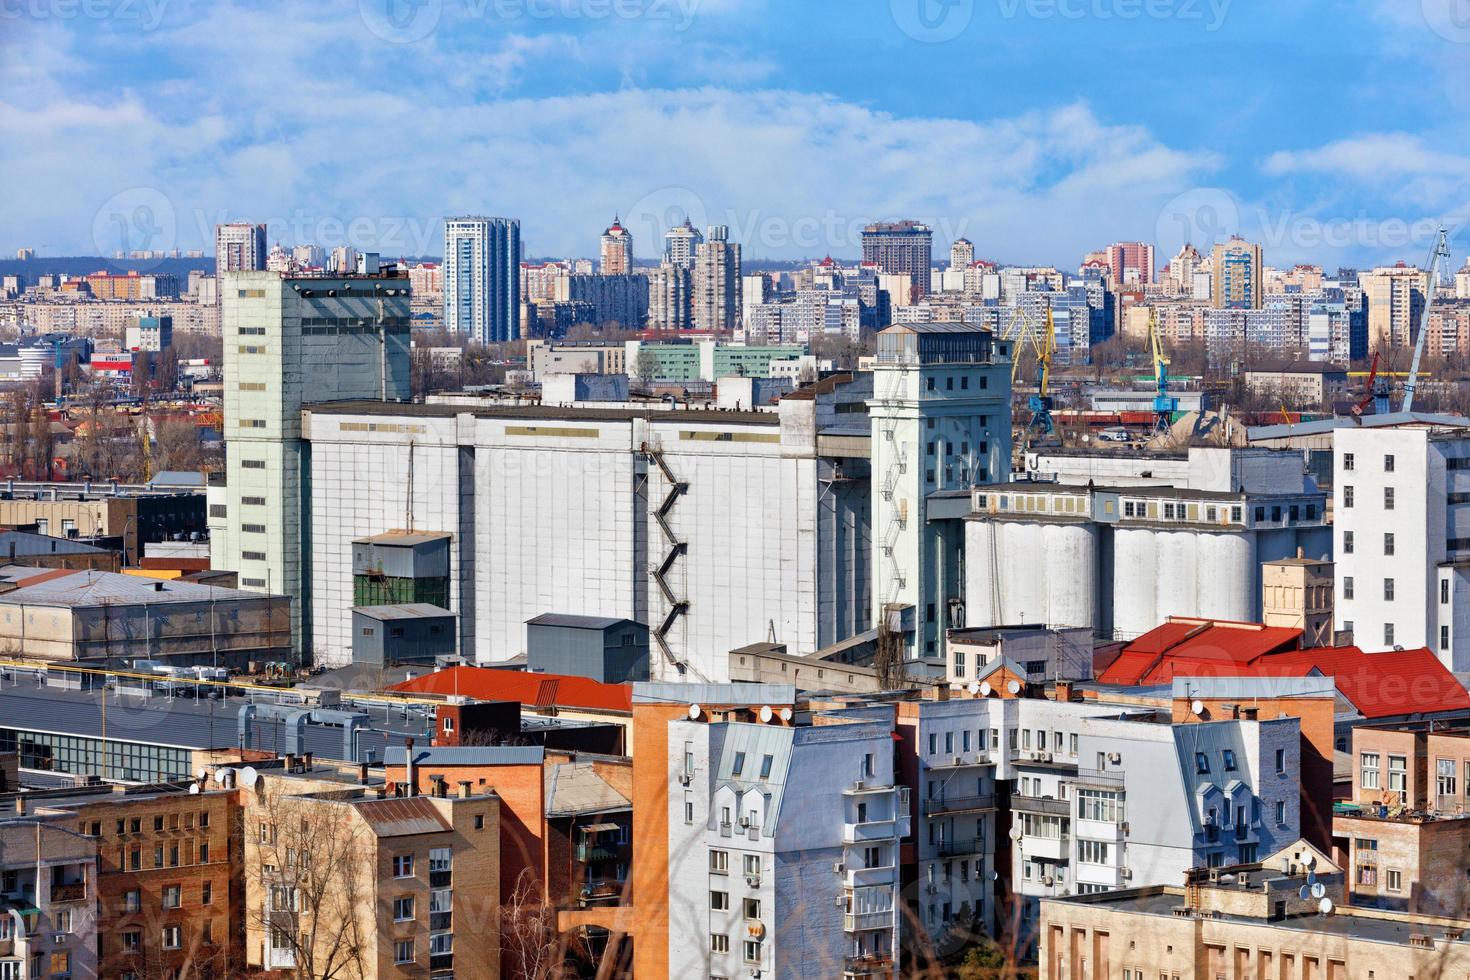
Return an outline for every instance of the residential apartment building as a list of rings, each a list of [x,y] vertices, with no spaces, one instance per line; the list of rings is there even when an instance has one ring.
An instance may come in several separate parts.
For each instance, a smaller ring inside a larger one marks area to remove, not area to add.
[[[245,944],[247,966],[363,980],[386,978],[496,978],[502,974],[499,799],[463,783],[454,794],[444,788],[431,795],[384,796],[369,789],[350,772],[340,772],[291,757],[284,770],[222,767],[214,776],[239,787],[244,812]]]
[[[1368,350],[1375,351],[1408,347],[1418,327],[1428,289],[1428,272],[1401,263],[1396,266],[1379,268],[1359,275],[1358,282],[1362,289],[1367,313]]]
[[[1154,282],[1155,246],[1151,243],[1126,242],[1110,244],[1105,253],[1110,282],[1114,287],[1147,285]]]
[[[23,796],[11,812],[0,818],[0,898],[6,909],[0,917],[0,977],[15,980],[98,976],[97,845],[93,836],[72,830],[70,821],[58,816],[28,816]]]
[[[895,305],[900,305],[918,301],[929,294],[932,262],[932,230],[927,226],[912,219],[894,222],[880,222],[866,226],[861,234],[862,258],[863,263],[872,263],[884,274],[909,276],[910,290],[908,296],[894,296]]]
[[[1263,267],[1261,246],[1257,243],[1249,243],[1238,237],[1233,237],[1227,242],[1215,244],[1212,255],[1212,306],[1217,309],[1260,309],[1263,297]]]
[[[267,244],[267,230],[265,224],[229,223],[216,226],[215,256],[216,260],[216,276],[222,276],[228,272],[264,270],[268,253]]]
[[[1333,429],[1334,477],[1334,550],[1336,561],[1335,629],[1350,632],[1358,645],[1372,648],[1429,647],[1452,671],[1470,668],[1470,569],[1464,560],[1470,557],[1470,436],[1462,429],[1419,424],[1385,428],[1351,427]]]
[[[1271,365],[1252,364],[1243,373],[1246,390],[1260,396],[1278,400],[1286,407],[1316,412],[1331,407],[1331,401],[1347,395],[1347,368],[1342,364],[1315,362],[1297,362]]]
[[[704,237],[700,231],[694,227],[691,221],[686,217],[685,222],[668,230],[664,237],[664,260],[687,271],[692,271],[695,261],[697,246],[704,242]]]
[[[703,331],[735,331],[741,324],[742,273],[740,244],[729,240],[728,227],[718,224],[707,229],[705,241],[696,244],[692,280],[693,306],[692,323],[694,328]]]
[[[200,792],[194,784],[130,787],[118,784],[91,795],[38,800],[38,811],[65,815],[96,847],[97,948],[99,975],[130,980],[177,975],[186,970],[190,976],[226,979],[238,975],[244,965],[242,903],[244,896],[239,806],[234,793],[216,786]]]
[[[613,223],[605,229],[600,239],[600,255],[599,272],[604,275],[627,275],[633,273],[632,236],[628,229],[623,227],[616,215]]]
[[[237,571],[241,589],[284,594],[296,598],[291,625],[299,653],[310,648],[310,580],[302,573],[311,499],[309,465],[301,435],[303,403],[355,397],[405,402],[410,396],[410,301],[408,280],[390,271],[374,276],[292,278],[269,272],[235,273],[225,276],[223,307],[225,327],[224,438],[228,447],[225,486],[211,486],[209,494],[212,566]]]
[[[648,328],[656,330],[688,330],[693,323],[692,278],[689,266],[666,260],[660,267],[647,273],[648,285]]]
[[[811,724],[794,724],[791,704],[774,703],[735,712],[704,707],[769,692],[766,685],[749,685],[749,695],[726,688],[638,686],[635,698],[696,698],[684,704],[683,718],[668,719],[663,770],[666,781],[666,889],[646,897],[650,903],[668,903],[672,919],[667,931],[667,976],[746,976],[757,970],[773,976],[893,977],[899,970],[899,842],[909,834],[907,790],[894,780],[891,712],[870,719],[842,712],[814,717]],[[637,946],[661,938],[640,936]],[[635,862],[645,841],[637,837]],[[811,819],[818,813],[832,814],[832,819]]]
[[[519,333],[518,301],[520,294],[521,241],[519,220],[499,217],[466,216],[446,219],[443,269],[444,309],[444,328],[452,333],[464,334],[482,343],[501,342],[516,339]]]

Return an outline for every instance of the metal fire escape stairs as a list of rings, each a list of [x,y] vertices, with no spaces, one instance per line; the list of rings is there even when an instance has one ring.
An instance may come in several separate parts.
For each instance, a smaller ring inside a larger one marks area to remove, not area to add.
[[[881,427],[881,435],[888,449],[888,464],[885,468],[880,486],[883,501],[890,505],[888,518],[880,539],[880,546],[884,557],[890,564],[890,592],[884,599],[885,607],[898,602],[906,582],[903,570],[896,557],[896,547],[908,523],[908,500],[899,499],[895,505],[894,498],[900,482],[908,468],[908,448],[898,436],[898,422],[886,418]],[[889,380],[888,389],[883,395],[883,400],[895,403],[901,402],[903,379],[896,374]]]
[[[669,466],[661,448],[645,442],[641,447],[643,454],[656,465],[667,485],[667,492],[652,515],[662,534],[667,547],[663,557],[651,570],[653,578],[668,607],[668,611],[660,623],[653,630],[654,639],[666,661],[672,664],[683,674],[693,669],[688,663],[675,655],[667,639],[679,619],[688,612],[689,601],[675,593],[671,584],[670,575],[679,559],[687,550],[687,543],[681,540],[669,523],[668,516],[679,500],[688,490],[688,483],[678,480]]]

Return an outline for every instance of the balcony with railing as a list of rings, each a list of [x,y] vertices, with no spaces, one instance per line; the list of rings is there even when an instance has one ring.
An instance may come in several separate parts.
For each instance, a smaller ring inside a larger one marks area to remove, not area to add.
[[[849,912],[844,914],[844,932],[852,932],[891,929],[894,923],[894,914],[893,909],[883,911]]]
[[[1021,847],[1025,855],[1030,858],[1060,862],[1068,860],[1070,856],[1071,833],[1063,833],[1058,836],[1041,836],[1025,834],[1020,838]]]
[[[846,887],[851,888],[867,886],[892,884],[895,879],[896,867],[892,864],[872,867],[856,867],[848,866],[844,874]]]
[[[54,904],[65,904],[83,902],[87,900],[88,896],[87,886],[85,881],[53,883],[50,890],[50,901]]]
[[[942,794],[922,801],[923,813],[927,818],[940,814],[987,811],[997,809],[996,796],[992,794],[987,794],[960,796],[948,794]]]
[[[897,821],[893,819],[884,819],[850,823],[844,824],[844,843],[852,844],[876,841],[893,840],[897,835]]]
[[[1026,796],[1018,793],[1013,795],[1011,801],[1012,809],[1016,811],[1043,814],[1065,816],[1069,815],[1071,807],[1071,801],[1049,797]]]
[[[985,838],[976,837],[954,839],[942,839],[937,842],[936,849],[939,857],[953,857],[987,853]]]
[[[844,958],[844,980],[858,980],[862,978],[885,977],[892,976],[895,968],[894,960],[890,954],[875,953],[851,956]]]

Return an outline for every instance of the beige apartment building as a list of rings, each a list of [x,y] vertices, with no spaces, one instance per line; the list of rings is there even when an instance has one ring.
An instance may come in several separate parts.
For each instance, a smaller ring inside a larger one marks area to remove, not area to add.
[[[1401,265],[1393,267],[1382,267],[1359,275],[1359,281],[1367,311],[1368,343],[1370,351],[1407,347],[1423,307],[1428,287],[1428,272],[1414,267]]]
[[[1465,940],[1467,921],[1343,906],[1343,872],[1305,843],[1297,843],[1256,864],[1193,870],[1179,886],[1158,886],[1043,901],[1040,976],[1045,980],[1156,980],[1430,980],[1465,976],[1470,970],[1470,943]]]
[[[452,793],[442,782],[431,795],[386,796],[381,785],[369,786],[362,771],[319,764],[309,756],[286,756],[280,769],[216,768],[213,778],[238,785],[244,810],[245,868],[245,953],[248,966],[357,980],[408,978],[495,980],[501,973],[500,802],[496,795],[477,793],[465,782]]]

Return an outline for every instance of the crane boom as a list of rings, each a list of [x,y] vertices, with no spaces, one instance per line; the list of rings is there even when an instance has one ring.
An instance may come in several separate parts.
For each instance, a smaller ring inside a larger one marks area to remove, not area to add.
[[[1154,401],[1155,430],[1159,432],[1167,431],[1173,422],[1173,416],[1178,407],[1178,398],[1168,395],[1168,366],[1170,362],[1164,351],[1158,327],[1157,314],[1151,310],[1149,324],[1149,337],[1154,368],[1156,393]]]
[[[1409,372],[1404,384],[1404,393],[1401,410],[1406,413],[1412,411],[1431,310],[1440,279],[1442,262],[1448,262],[1450,256],[1446,230],[1441,228],[1429,259],[1425,300],[1420,318],[1419,328]]]

